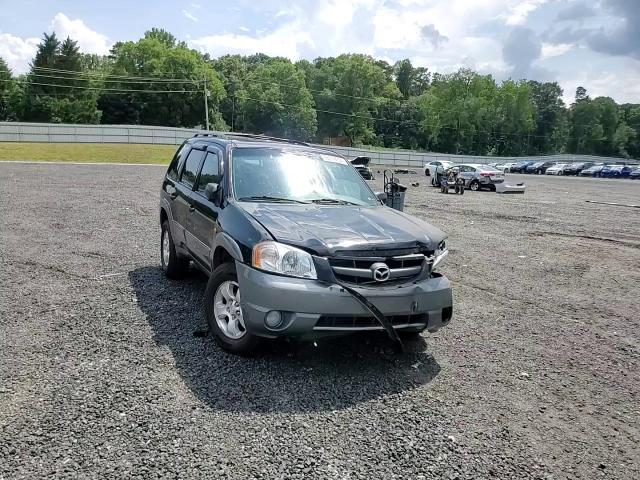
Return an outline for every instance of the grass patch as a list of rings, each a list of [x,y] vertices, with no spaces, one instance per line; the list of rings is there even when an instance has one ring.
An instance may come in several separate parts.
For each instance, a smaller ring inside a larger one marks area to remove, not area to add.
[[[0,161],[6,160],[76,162],[107,163],[143,163],[168,164],[179,146],[167,145],[123,144],[64,143],[40,143],[0,142]]]

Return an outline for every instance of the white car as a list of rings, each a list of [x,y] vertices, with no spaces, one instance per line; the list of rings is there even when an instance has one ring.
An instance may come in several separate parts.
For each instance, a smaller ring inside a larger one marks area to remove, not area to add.
[[[511,163],[507,163],[501,164],[496,165],[495,168],[502,171],[504,173],[509,173],[511,172],[511,168],[516,164],[512,162]]]
[[[568,166],[570,164],[564,163],[559,163],[547,168],[546,172],[546,175],[563,175],[564,173],[564,168]]]
[[[452,166],[454,165],[450,162],[446,161],[434,161],[429,163],[424,166],[424,172],[426,176],[429,176],[435,174],[435,172],[438,166],[443,166],[445,170],[446,170]]]

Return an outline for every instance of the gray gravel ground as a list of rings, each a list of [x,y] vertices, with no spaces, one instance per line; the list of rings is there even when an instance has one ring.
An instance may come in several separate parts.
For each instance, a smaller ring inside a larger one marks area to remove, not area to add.
[[[166,281],[158,268],[157,202],[163,167],[0,164],[0,479],[33,478],[470,478],[640,478],[640,301],[640,210],[585,203],[586,199],[640,203],[640,182],[568,178],[526,177],[530,189],[525,196],[501,196],[486,191],[446,196],[427,186],[422,175],[401,176],[404,182],[421,181],[421,186],[408,191],[408,212],[427,219],[449,233],[452,253],[444,270],[454,283],[455,313],[450,326],[411,345],[407,354],[397,357],[389,351],[384,337],[371,336],[319,342],[318,346],[280,343],[255,360],[224,354],[210,339],[194,337],[193,332],[205,326],[200,301],[206,279],[196,272],[184,281]]]

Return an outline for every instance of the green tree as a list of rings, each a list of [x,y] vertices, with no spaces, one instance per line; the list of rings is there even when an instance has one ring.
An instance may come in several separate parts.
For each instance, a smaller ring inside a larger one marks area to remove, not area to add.
[[[418,96],[425,92],[429,85],[430,75],[427,69],[422,67],[414,68],[409,59],[405,59],[398,62],[394,66],[394,77],[398,88],[405,98],[412,96]]]
[[[312,91],[318,111],[319,138],[346,135],[352,143],[365,143],[374,141],[376,134],[374,129],[375,121],[380,109],[385,102],[384,94],[386,86],[390,81],[390,74],[370,56],[355,54],[350,54],[332,58],[321,58],[314,61],[314,68],[308,75],[308,83]]]
[[[15,113],[13,110],[10,99],[15,90],[16,85],[14,81],[12,73],[4,59],[0,57],[0,121],[15,120]]]
[[[299,70],[288,60],[274,60],[257,67],[242,90],[238,92],[239,105],[242,112],[243,126],[250,131],[289,138],[308,140],[315,136],[317,128],[316,113],[314,109],[313,97],[306,87],[304,74]]]
[[[561,152],[565,146],[568,129],[566,108],[562,98],[563,92],[560,86],[555,82],[542,83],[535,81],[528,82],[531,93],[531,97],[535,111],[535,133],[531,136],[529,144],[529,154],[549,154]]]
[[[145,37],[136,42],[116,43],[112,49],[109,74],[115,79],[125,76],[134,78],[124,80],[120,83],[109,82],[109,89],[132,90],[129,94],[102,92],[97,105],[103,110],[102,122],[174,126],[202,126],[205,122],[204,97],[204,82],[209,93],[208,103],[211,128],[223,130],[228,128],[219,111],[220,101],[226,96],[223,84],[219,76],[201,54],[187,47],[181,42],[176,43],[173,36],[161,30],[155,29],[145,33]],[[173,93],[155,93],[155,91],[169,91]],[[184,80],[179,82],[166,81],[172,79]],[[138,81],[134,77],[147,77]]]

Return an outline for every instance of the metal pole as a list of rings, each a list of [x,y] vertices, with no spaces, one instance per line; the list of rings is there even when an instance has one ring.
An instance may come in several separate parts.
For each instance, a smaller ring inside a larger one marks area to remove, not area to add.
[[[208,99],[207,80],[205,75],[204,80],[204,101],[205,111],[206,125],[206,129],[208,132],[210,126],[209,121],[208,103]]]

